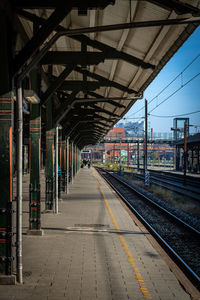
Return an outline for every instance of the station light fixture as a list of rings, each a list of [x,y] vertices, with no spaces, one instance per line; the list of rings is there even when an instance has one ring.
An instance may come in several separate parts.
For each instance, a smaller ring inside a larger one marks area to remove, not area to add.
[[[27,102],[34,104],[36,104],[40,103],[40,99],[38,95],[32,90],[25,90],[27,89],[23,90],[24,94],[24,98],[25,98]]]

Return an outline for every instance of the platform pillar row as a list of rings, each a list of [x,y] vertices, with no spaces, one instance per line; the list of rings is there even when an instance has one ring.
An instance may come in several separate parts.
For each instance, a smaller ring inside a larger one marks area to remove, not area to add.
[[[13,226],[12,222],[13,212],[12,204],[13,198],[13,135],[14,113],[14,87],[11,75],[11,68],[13,53],[12,54],[13,45],[11,37],[12,35],[12,16],[9,16],[7,10],[2,6],[7,3],[1,3],[0,6],[0,80],[0,170],[1,168],[0,177],[0,195],[1,193],[0,202],[0,284],[15,284],[15,276],[12,275],[13,271],[13,253],[12,249],[13,237]]]

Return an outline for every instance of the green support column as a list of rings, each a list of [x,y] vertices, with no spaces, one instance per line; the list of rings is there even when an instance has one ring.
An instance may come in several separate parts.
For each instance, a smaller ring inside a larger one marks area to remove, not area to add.
[[[69,141],[69,181],[71,184],[72,180],[72,148],[71,141]]]
[[[71,182],[73,185],[74,175],[74,144],[72,140],[71,145]]]
[[[53,128],[52,119],[52,99],[49,99],[47,103],[46,116],[47,131],[46,132],[46,190],[45,209],[48,210],[53,210],[54,190],[54,141],[55,129]]]
[[[62,130],[60,129],[59,128],[58,144],[58,164],[60,168],[60,171],[58,173],[58,198],[61,199],[62,182],[62,170],[63,172],[62,167]]]
[[[80,149],[78,147],[78,172],[80,169]]]
[[[44,233],[41,229],[41,209],[40,186],[40,179],[41,157],[41,111],[40,104],[31,104],[30,111],[30,128],[29,126],[30,134],[30,166],[31,164],[30,170],[30,174],[29,197],[30,205],[29,214],[29,229],[28,234],[42,235]],[[31,86],[34,91],[38,92],[39,75],[37,69],[33,69],[31,73]]]
[[[13,255],[12,251],[13,235],[13,226],[12,222],[13,210],[12,206],[13,194],[13,125],[14,105],[13,107],[14,100],[13,85],[11,77],[12,42],[11,38],[12,34],[12,18],[7,17],[7,11],[3,9],[3,2],[0,5],[0,76],[0,171],[0,215],[0,284],[15,284],[15,276],[12,275],[13,269]]]
[[[61,158],[62,164],[61,162],[62,174],[62,191],[65,192],[65,188],[66,176],[66,143],[65,139],[62,140],[61,149]]]
[[[69,138],[68,136],[66,143],[66,191],[68,195],[69,191],[69,167],[70,169],[69,162],[69,157],[70,159],[69,155],[69,151],[70,153],[69,148]]]
[[[76,156],[76,144],[74,144],[74,178],[76,175],[76,165],[77,161]]]

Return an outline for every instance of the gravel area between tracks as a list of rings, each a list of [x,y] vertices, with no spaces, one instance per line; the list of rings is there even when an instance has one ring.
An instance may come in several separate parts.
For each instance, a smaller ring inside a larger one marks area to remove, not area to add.
[[[127,179],[123,176],[121,176],[117,174],[114,175],[117,177],[118,177],[125,182],[130,185],[137,190],[157,203],[175,215],[179,218],[180,218],[185,222],[196,229],[200,231],[200,222],[199,218],[192,216],[191,216],[185,212],[174,207],[165,202],[158,197],[149,192],[148,191]]]

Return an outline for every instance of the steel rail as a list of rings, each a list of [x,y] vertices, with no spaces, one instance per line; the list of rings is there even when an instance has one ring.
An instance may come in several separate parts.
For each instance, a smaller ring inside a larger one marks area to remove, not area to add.
[[[159,242],[169,254],[176,262],[187,275],[190,280],[194,283],[196,287],[200,290],[200,278],[184,261],[172,248],[157,232],[143,217],[131,204],[120,192],[109,180],[102,175],[100,171],[96,167],[96,169],[99,173],[114,190],[127,205],[136,215],[140,220],[152,234]],[[187,228],[193,231],[193,233],[200,235],[200,232],[191,226],[187,224],[160,206],[155,203],[150,199],[141,193],[136,190],[131,186],[117,178],[104,169],[103,171],[105,172],[118,181],[123,185],[124,185],[139,195],[141,197],[146,199],[144,200],[150,200],[151,205],[152,204],[156,204],[156,207],[160,208],[171,217],[175,217],[176,222],[180,222],[182,225],[187,226]]]
[[[190,188],[196,188],[196,186],[191,186],[185,187],[187,186],[181,186],[169,180],[177,181],[175,182],[179,183],[183,183],[182,182],[173,178],[169,179],[168,180],[166,175],[166,178],[162,178],[158,177],[160,175],[158,174],[157,176],[155,175],[152,176],[150,171],[150,183],[158,185],[164,188],[172,191],[179,194],[183,195],[183,194],[188,197],[200,202],[199,196],[200,194],[200,190],[193,190]],[[134,177],[140,180],[144,180],[144,175],[140,174],[133,174]],[[186,191],[189,194],[185,194]],[[124,172],[127,174],[130,174],[128,173]],[[164,174],[163,177],[165,176]]]

